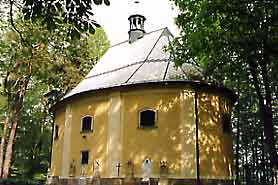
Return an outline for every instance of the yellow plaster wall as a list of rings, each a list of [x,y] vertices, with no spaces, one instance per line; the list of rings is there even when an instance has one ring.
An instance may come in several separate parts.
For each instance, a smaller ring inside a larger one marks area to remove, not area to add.
[[[182,149],[183,148],[181,156],[181,165],[182,163],[181,176],[183,178],[191,178],[196,177],[197,170],[196,159],[196,129],[195,118],[194,97],[195,95],[193,91],[189,89],[183,89],[185,90],[181,90],[181,99],[180,97],[181,103],[180,101],[182,111],[180,116],[181,126],[182,130],[180,131],[181,137],[181,144],[183,145]]]
[[[120,176],[126,176],[126,164],[128,160],[134,161],[134,168],[135,176],[141,176],[141,165],[143,160],[148,157],[152,159],[152,171],[155,177],[159,177],[159,164],[161,160],[166,160],[169,167],[169,176],[176,178],[196,178],[195,118],[194,105],[194,91],[188,87],[174,88],[160,88],[127,90],[120,92],[119,96],[121,101],[120,119],[121,123],[120,136],[121,148],[120,161],[122,166]],[[90,94],[71,101],[73,115],[71,133],[71,146],[70,163],[74,160],[76,169],[75,176],[81,176],[80,159],[80,150],[89,150],[89,164],[85,170],[84,176],[93,176],[93,161],[97,159],[100,163],[102,177],[109,177],[110,173],[108,169],[108,155],[115,155],[107,153],[108,131],[107,125],[109,121],[110,93],[103,94]],[[200,93],[198,101],[199,107],[199,133],[200,155],[200,173],[202,178],[230,178],[232,169],[232,140],[230,135],[223,134],[220,119],[225,112],[230,112],[230,106],[228,101],[219,95],[206,92],[208,93]],[[55,121],[60,127],[59,139],[53,142],[53,148],[51,174],[60,176],[61,167],[61,151],[63,147],[63,132],[65,108],[57,110]],[[146,129],[138,128],[139,115],[139,111],[145,108],[151,108],[157,110],[157,120],[156,124],[157,128],[151,129]],[[80,134],[81,118],[86,115],[94,115],[93,132]]]
[[[52,151],[51,165],[50,174],[54,176],[60,176],[61,174],[61,167],[62,155],[64,131],[65,113],[65,108],[61,108],[55,112],[55,124],[59,126],[58,140],[53,138]]]
[[[93,176],[94,166],[94,161],[97,160],[100,165],[101,176],[105,176],[107,172],[107,155],[106,151],[107,143],[107,113],[109,104],[108,103],[106,96],[102,97],[94,97],[84,97],[72,103],[73,111],[72,129],[71,138],[71,163],[74,159],[74,163],[76,167],[76,171],[75,176]],[[93,131],[86,133],[81,133],[81,118],[87,115],[91,115],[94,118],[93,123]],[[89,164],[81,166],[80,155],[83,150],[89,150]],[[84,172],[82,175],[82,170]],[[83,168],[83,170],[80,169]]]
[[[225,179],[233,177],[231,172],[233,160],[232,151],[232,140],[231,135],[223,133],[222,123],[221,120],[224,113],[230,112],[230,106],[227,100],[226,100],[217,94],[205,93],[200,93],[198,98],[199,110],[199,140],[200,162],[200,174],[201,178],[212,178]]]
[[[181,161],[181,155],[183,144],[181,135],[184,129],[181,125],[180,118],[181,111],[180,100],[180,94],[181,90],[177,89],[150,89],[148,90],[139,90],[132,92],[127,92],[123,94],[124,102],[124,113],[125,117],[123,119],[124,123],[123,140],[123,155],[122,159],[125,164],[128,160],[132,160],[135,166],[135,176],[141,176],[141,167],[142,161],[146,158],[151,158],[152,162],[152,171],[155,176],[159,176],[159,164],[161,160],[166,160],[169,167],[169,175],[173,177],[181,177],[181,166],[184,161]],[[157,110],[157,122],[156,124],[157,128],[151,129],[146,129],[138,128],[139,111],[145,108],[151,108]],[[185,117],[187,123],[192,123],[193,115],[191,110],[191,116]],[[185,108],[192,103],[193,99],[185,99]],[[194,160],[186,162],[188,166],[196,166],[191,164],[195,162]],[[192,146],[186,150],[193,150]],[[186,172],[188,176],[190,172]],[[191,173],[194,173],[191,168]],[[189,153],[195,152],[194,150]]]

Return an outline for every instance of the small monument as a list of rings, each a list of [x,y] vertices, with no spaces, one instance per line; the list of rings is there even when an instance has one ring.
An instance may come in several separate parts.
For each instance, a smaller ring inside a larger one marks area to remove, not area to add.
[[[86,177],[87,165],[81,165],[80,179],[79,177],[78,181],[78,185],[86,185]]]
[[[92,185],[99,185],[101,184],[100,179],[101,179],[100,172],[100,162],[97,160],[95,160],[93,166],[94,164],[93,168],[94,170],[93,174]]]
[[[159,180],[158,185],[167,185],[169,184],[168,179],[168,167],[167,162],[166,160],[162,160],[161,162],[160,160],[160,176]]]
[[[133,177],[134,175],[134,165],[132,161],[130,160],[128,160],[127,165],[127,177]]]
[[[97,177],[100,178],[100,162],[97,160],[95,160],[94,163],[94,168],[93,177]]]
[[[147,159],[143,160],[142,165],[142,175],[143,179],[142,177],[142,182],[148,182],[146,183],[150,184],[150,179],[152,172],[152,162],[149,158],[145,158]]]
[[[136,183],[134,177],[134,165],[132,161],[130,160],[128,160],[126,164],[126,176],[124,180],[124,185],[135,185]]]
[[[120,168],[122,167],[120,162],[118,162],[116,166],[117,170],[117,175],[119,178],[120,174]]]
[[[51,173],[50,169],[48,167],[47,175],[47,179],[45,184],[47,185],[58,184],[58,182],[59,178],[56,176],[52,176]]]
[[[81,176],[82,177],[86,176],[87,166],[88,165],[83,165],[85,164],[81,165],[80,177]]]
[[[167,161],[163,160],[164,161],[160,161],[160,176],[163,177],[167,177],[168,175],[168,168]]]
[[[74,177],[76,173],[76,168],[75,161],[74,158],[70,164],[69,172],[69,176],[71,177]]]
[[[75,160],[73,159],[70,164],[69,171],[69,177],[70,177],[68,185],[69,184],[70,185],[74,185],[75,183],[75,179],[74,178],[76,174],[76,167]]]

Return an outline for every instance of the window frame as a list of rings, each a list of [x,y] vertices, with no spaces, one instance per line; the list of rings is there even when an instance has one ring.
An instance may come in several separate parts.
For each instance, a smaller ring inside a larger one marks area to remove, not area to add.
[[[81,119],[80,123],[81,121],[80,126],[80,133],[88,133],[93,132],[94,124],[94,116],[90,115],[85,115],[81,117]],[[91,119],[91,128],[88,130],[83,130],[83,119],[87,117],[90,117]]]
[[[150,108],[144,108],[138,111],[138,128],[143,129],[152,129],[157,128],[158,112],[156,109]],[[154,120],[154,125],[152,126],[142,126],[141,123],[141,113],[146,111],[151,111],[155,113]]]
[[[88,150],[81,150],[80,153],[80,164],[81,166],[88,165],[89,164],[90,156],[90,151]],[[88,154],[87,161],[87,163],[82,163],[83,159],[82,161],[83,157],[83,155],[81,155],[85,152],[89,153]]]

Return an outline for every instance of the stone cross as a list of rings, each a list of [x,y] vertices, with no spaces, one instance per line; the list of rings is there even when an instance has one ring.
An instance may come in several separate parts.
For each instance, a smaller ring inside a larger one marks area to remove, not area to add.
[[[117,163],[116,167],[117,169],[117,174],[119,177],[120,173],[120,168],[122,167],[120,163],[121,162]]]

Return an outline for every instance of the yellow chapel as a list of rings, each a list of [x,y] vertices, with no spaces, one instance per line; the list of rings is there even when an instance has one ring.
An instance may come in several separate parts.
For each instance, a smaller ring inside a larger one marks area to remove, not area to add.
[[[132,184],[177,184],[182,185],[200,184],[204,185],[215,184],[229,185],[234,183],[232,139],[230,118],[232,107],[236,99],[235,94],[227,88],[206,82],[200,68],[190,63],[186,63],[179,67],[175,66],[172,56],[166,48],[169,44],[173,37],[169,30],[165,28],[146,33],[144,29],[145,17],[138,14],[129,16],[130,27],[128,39],[111,47],[83,80],[54,107],[55,120],[51,158],[51,165],[48,177],[48,184]]]

